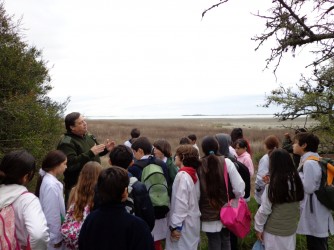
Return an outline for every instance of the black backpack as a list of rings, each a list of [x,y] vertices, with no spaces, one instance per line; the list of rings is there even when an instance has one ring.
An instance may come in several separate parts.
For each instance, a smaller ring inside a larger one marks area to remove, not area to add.
[[[249,170],[244,164],[239,161],[234,157],[228,156],[230,157],[226,157],[229,159],[235,164],[236,168],[238,171],[241,177],[245,183],[245,192],[244,199],[246,199],[250,197],[251,183],[250,179],[251,181]]]
[[[318,161],[322,173],[321,182],[319,189],[315,191],[318,200],[325,206],[330,210],[334,210],[334,181],[333,177],[334,167],[334,160],[329,158],[321,158],[314,156],[310,156],[305,160],[313,160]],[[312,206],[311,208],[311,212],[313,210]]]

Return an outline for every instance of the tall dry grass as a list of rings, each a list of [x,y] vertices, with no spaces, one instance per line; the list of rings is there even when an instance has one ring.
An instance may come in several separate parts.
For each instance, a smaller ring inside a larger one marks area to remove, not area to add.
[[[104,142],[108,138],[114,140],[117,144],[121,144],[125,141],[130,138],[130,130],[135,127],[141,130],[141,136],[145,136],[149,138],[152,143],[158,139],[164,138],[171,144],[173,152],[179,144],[180,139],[189,135],[190,134],[196,134],[198,139],[197,144],[200,148],[202,137],[209,135],[214,135],[218,133],[226,133],[230,134],[231,130],[235,127],[239,127],[243,128],[245,138],[249,140],[253,151],[254,163],[257,164],[257,162],[264,153],[263,142],[266,137],[273,134],[277,136],[282,142],[284,133],[293,131],[288,129],[280,128],[280,123],[276,123],[276,127],[273,128],[274,119],[261,119],[248,121],[247,119],[215,119],[166,119],[128,120],[87,120],[89,131],[95,135],[100,142]]]

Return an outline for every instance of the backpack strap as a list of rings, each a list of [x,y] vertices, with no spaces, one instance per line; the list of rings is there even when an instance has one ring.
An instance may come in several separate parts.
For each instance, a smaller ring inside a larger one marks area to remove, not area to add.
[[[308,160],[312,160],[320,162],[320,157],[319,157],[312,155],[308,157],[307,157],[306,161]],[[312,214],[313,212],[313,194],[314,193],[310,194],[310,210]]]
[[[309,160],[320,161],[321,158],[313,155],[312,155],[306,158],[308,159],[305,160]]]

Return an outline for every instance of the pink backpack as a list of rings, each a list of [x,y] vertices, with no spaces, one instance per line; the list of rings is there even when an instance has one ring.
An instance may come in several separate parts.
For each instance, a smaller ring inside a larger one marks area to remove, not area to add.
[[[241,196],[239,199],[229,199],[228,186],[228,177],[226,163],[224,165],[224,178],[227,192],[228,202],[221,208],[220,213],[220,218],[225,227],[233,233],[239,238],[243,238],[250,232],[251,220],[251,214],[246,202]]]
[[[0,210],[0,249],[3,250],[19,250],[21,249],[18,241],[16,236],[15,219],[15,213],[12,204],[10,204]],[[28,237],[27,245],[26,250],[30,249],[29,239]],[[29,192],[25,191],[21,195]]]

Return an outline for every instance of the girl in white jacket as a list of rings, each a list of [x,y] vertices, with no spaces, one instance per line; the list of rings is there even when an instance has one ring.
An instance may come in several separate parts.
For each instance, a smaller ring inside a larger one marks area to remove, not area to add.
[[[47,249],[47,245],[49,238],[47,223],[38,199],[35,195],[29,192],[25,186],[33,178],[35,170],[35,158],[25,150],[20,150],[11,152],[4,156],[1,162],[0,167],[0,210],[11,204],[14,210],[15,218],[15,231],[20,249],[24,249],[30,246],[30,249],[35,250],[43,250]]]
[[[46,218],[49,229],[50,237],[50,241],[48,245],[48,250],[52,250],[56,249],[59,250],[64,249],[63,238],[61,232],[61,225],[65,218],[66,211],[65,210],[65,205],[63,195],[63,184],[55,177],[62,175],[66,169],[67,159],[66,155],[61,151],[57,150],[53,150],[48,153],[44,159],[42,163],[42,167],[40,170],[40,178],[38,181],[36,188],[36,195],[39,196],[41,205]]]
[[[173,185],[172,192],[171,207],[169,215],[169,224],[170,234],[166,239],[166,250],[190,250],[197,249],[200,238],[200,214],[198,202],[200,195],[200,189],[196,169],[200,164],[198,150],[189,144],[179,146],[176,151],[175,164],[180,168],[175,178]]]

